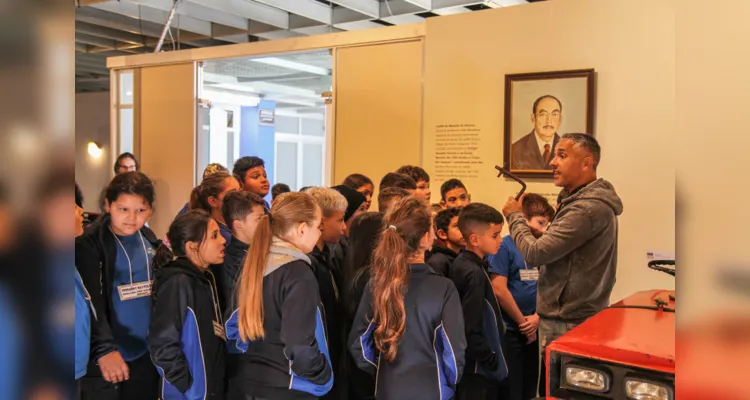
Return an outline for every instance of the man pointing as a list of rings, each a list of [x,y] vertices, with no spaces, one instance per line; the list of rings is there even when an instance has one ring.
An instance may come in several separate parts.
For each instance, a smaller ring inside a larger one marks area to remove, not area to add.
[[[596,170],[600,160],[600,146],[592,135],[575,133],[564,135],[556,147],[554,158],[550,163],[552,168],[555,186],[563,187],[558,197],[558,209],[547,231],[537,239],[532,233],[521,211],[522,199],[510,198],[503,208],[513,240],[528,265],[541,265],[538,285],[537,312],[540,317],[538,332],[541,352],[543,357],[546,346],[585,320],[608,306],[611,292],[615,282],[617,259],[618,216],[623,212],[623,205],[612,184],[605,180],[597,178]]]

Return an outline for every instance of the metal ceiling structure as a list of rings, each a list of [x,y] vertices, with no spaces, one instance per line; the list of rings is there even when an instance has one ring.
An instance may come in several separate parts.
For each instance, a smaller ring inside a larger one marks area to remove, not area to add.
[[[106,67],[106,58],[112,56],[153,52],[175,1],[179,2],[162,50],[166,51],[286,38],[421,22],[433,16],[448,15],[523,4],[530,2],[526,0],[118,0],[78,0],[75,16],[76,92],[109,90],[109,73]]]

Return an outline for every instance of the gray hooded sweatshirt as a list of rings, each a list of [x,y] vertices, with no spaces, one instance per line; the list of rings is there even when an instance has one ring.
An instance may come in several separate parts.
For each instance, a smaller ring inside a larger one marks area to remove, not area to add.
[[[617,216],[622,215],[623,205],[612,184],[602,178],[592,182],[571,195],[563,189],[558,197],[558,211],[546,232],[538,240],[533,236],[521,212],[511,213],[508,217],[510,233],[517,247],[528,265],[540,266],[537,301],[537,312],[541,317],[563,320],[567,322],[579,323],[609,306],[609,298],[615,282],[617,259],[618,223]]]

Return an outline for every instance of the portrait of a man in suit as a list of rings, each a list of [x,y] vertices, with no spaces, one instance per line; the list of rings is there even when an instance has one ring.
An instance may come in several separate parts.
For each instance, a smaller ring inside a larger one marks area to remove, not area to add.
[[[533,127],[530,132],[513,143],[511,147],[511,170],[551,170],[550,162],[554,156],[554,150],[561,137],[557,132],[561,125],[563,107],[561,101],[553,95],[546,94],[536,99],[532,107],[531,120]]]

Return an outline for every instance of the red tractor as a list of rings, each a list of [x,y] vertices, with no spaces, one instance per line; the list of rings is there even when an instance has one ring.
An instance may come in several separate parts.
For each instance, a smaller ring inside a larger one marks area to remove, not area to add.
[[[621,399],[644,400],[675,400],[675,303],[674,290],[651,290],[636,293],[608,307],[547,346],[545,355],[547,376],[546,396],[540,399]],[[651,261],[648,265],[653,269],[675,275],[674,261]]]

